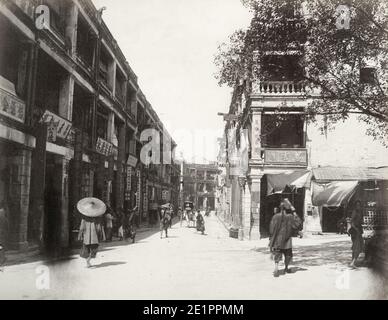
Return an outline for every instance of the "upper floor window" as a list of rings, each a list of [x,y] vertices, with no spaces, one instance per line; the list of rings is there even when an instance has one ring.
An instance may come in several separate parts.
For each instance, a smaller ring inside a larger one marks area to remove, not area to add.
[[[0,15],[0,88],[20,98],[24,99],[26,94],[27,73],[28,53],[28,46],[23,44],[22,39],[16,31],[11,26],[7,19]]]
[[[303,131],[304,122],[302,117],[298,115],[288,115],[281,118],[277,115],[264,115],[262,118],[262,130],[261,134],[262,138],[262,143],[263,147],[276,148],[299,148],[304,147],[304,129]]]
[[[76,50],[77,54],[87,65],[91,67],[93,66],[96,41],[96,36],[93,31],[80,13],[78,17],[77,28],[77,46]]]
[[[268,55],[262,59],[260,69],[262,78],[269,81],[298,81],[303,79],[303,69],[300,67],[299,62],[301,57],[296,55]]]
[[[97,137],[99,137],[105,140],[107,140],[108,122],[108,115],[107,111],[104,110],[103,107],[99,106],[97,112],[96,122],[97,126]]]
[[[122,102],[123,103],[125,99],[125,77],[124,75],[118,67],[117,65],[116,75],[116,79],[115,94],[116,98]]]

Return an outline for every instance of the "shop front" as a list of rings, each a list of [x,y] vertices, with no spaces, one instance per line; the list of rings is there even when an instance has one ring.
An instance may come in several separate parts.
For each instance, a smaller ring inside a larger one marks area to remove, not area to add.
[[[1,224],[0,241],[6,249],[25,249],[28,245],[28,225],[29,197],[31,169],[31,149],[23,145],[0,138],[0,210],[2,211]]]
[[[305,203],[305,193],[311,173],[307,170],[297,170],[276,174],[265,174],[261,179],[260,229],[260,233],[263,238],[269,235],[269,226],[272,218],[275,212],[275,208],[279,208],[280,203],[283,198],[288,198],[294,206],[299,217],[304,221]]]

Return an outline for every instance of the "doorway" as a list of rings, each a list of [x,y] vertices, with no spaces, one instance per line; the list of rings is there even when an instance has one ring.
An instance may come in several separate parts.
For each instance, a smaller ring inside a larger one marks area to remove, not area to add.
[[[323,207],[322,214],[322,231],[325,232],[333,232],[337,233],[338,231],[338,223],[344,216],[344,208],[342,207]]]
[[[60,162],[56,161],[56,155],[48,153],[46,155],[46,170],[45,177],[44,200],[43,239],[45,248],[49,254],[55,254],[55,253],[59,247],[61,230],[61,185],[62,167]]]

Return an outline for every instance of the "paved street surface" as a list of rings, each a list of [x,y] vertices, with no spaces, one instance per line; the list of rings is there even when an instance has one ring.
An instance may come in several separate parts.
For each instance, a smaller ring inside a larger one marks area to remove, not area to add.
[[[143,233],[137,243],[116,243],[111,246],[107,246],[100,251],[92,269],[86,269],[84,260],[75,255],[67,259],[50,263],[38,261],[6,267],[4,272],[0,272],[0,299],[189,299],[361,299],[376,298],[376,282],[368,268],[361,267],[353,271],[347,267],[350,256],[350,240],[348,236],[327,235],[303,239],[295,239],[295,256],[292,274],[281,275],[278,279],[272,276],[273,263],[266,247],[268,240],[252,241],[245,242],[229,238],[226,230],[215,216],[206,219],[206,235],[202,235],[191,228],[181,227],[178,222],[169,231],[170,237],[161,239],[158,232],[150,231]],[[48,282],[41,272],[49,270],[49,289],[43,289]]]

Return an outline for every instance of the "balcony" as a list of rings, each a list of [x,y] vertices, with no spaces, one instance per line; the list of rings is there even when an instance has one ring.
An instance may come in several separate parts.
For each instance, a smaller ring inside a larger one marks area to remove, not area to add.
[[[306,148],[265,148],[264,151],[264,165],[285,166],[290,166],[307,167],[308,163],[308,157]]]
[[[256,95],[277,96],[285,96],[306,95],[306,86],[303,82],[285,81],[255,81],[252,86],[252,93]]]

